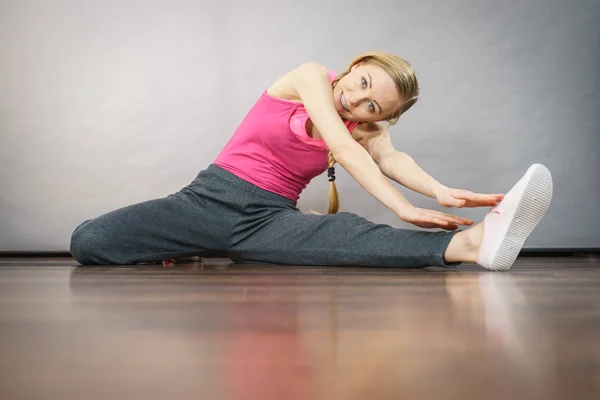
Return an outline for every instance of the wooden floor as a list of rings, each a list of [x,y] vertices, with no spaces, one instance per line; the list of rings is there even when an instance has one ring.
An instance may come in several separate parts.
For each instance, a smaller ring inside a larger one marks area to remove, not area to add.
[[[484,399],[600,399],[600,260],[593,257],[521,258],[509,273],[488,272],[472,264],[453,270],[406,270],[354,268],[306,268],[232,265],[226,261],[189,262],[169,268],[146,266],[134,268],[80,267],[71,259],[0,259],[0,399],[209,399],[292,399]]]

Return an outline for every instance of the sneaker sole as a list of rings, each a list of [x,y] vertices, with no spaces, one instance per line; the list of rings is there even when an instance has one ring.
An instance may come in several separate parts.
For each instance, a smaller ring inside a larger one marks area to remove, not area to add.
[[[527,184],[508,229],[494,257],[489,269],[498,271],[507,270],[513,265],[521,250],[527,238],[545,214],[549,206],[552,197],[553,189],[552,177],[549,170],[541,164],[533,165],[534,170]]]

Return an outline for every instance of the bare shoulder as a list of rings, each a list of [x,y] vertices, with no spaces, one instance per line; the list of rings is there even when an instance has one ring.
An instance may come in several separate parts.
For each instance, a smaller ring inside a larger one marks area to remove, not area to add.
[[[268,88],[267,92],[272,96],[288,100],[297,101],[301,101],[297,88],[300,83],[307,79],[323,80],[324,79],[328,80],[327,69],[322,65],[313,61],[308,61],[289,71]]]
[[[366,145],[371,141],[381,136],[386,130],[384,124],[379,122],[369,122],[365,123],[359,123],[354,129],[352,135],[354,139],[366,148]]]
[[[369,122],[367,123],[360,123],[353,129],[353,136],[356,141],[360,143],[363,148],[372,156],[375,161],[378,161],[386,153],[394,150],[390,135],[386,124],[381,122]]]

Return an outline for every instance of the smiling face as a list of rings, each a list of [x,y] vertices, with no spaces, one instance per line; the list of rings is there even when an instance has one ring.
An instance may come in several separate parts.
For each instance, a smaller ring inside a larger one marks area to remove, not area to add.
[[[385,120],[402,105],[402,99],[393,79],[381,68],[375,65],[367,63],[362,63],[352,67],[350,72],[339,81],[333,90],[334,102],[339,115],[344,119],[361,122],[372,122]]]

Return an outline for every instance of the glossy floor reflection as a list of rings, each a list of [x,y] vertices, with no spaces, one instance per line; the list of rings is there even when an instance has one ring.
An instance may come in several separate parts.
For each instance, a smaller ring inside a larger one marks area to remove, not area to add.
[[[71,259],[0,259],[0,399],[109,399],[124,398],[157,399],[347,399],[600,399],[600,261],[595,258],[567,258],[521,258],[508,273],[492,273],[470,264],[455,270],[404,270],[353,268],[306,268],[232,265],[225,261],[191,262],[172,267],[102,268],[78,267]]]

